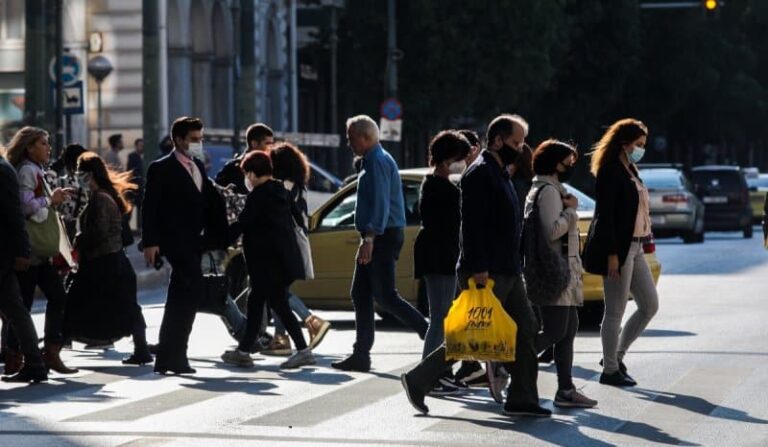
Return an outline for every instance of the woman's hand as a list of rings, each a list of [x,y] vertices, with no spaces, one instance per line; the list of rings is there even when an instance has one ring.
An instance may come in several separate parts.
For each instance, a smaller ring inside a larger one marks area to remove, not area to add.
[[[564,207],[569,208],[577,209],[578,207],[578,198],[572,194],[568,194],[562,198],[562,200]]]
[[[57,206],[64,202],[65,200],[69,198],[69,192],[64,188],[57,188],[52,192],[51,199],[51,203],[53,206]]]
[[[620,269],[618,255],[608,255],[608,264],[607,277],[611,279],[620,279]]]

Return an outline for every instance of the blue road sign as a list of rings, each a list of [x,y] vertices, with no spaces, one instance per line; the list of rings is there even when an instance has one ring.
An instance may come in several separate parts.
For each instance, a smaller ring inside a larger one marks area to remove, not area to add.
[[[74,55],[65,53],[62,58],[62,85],[67,86],[74,85],[80,78],[82,70],[82,66],[78,58]],[[51,81],[56,82],[56,59],[54,56],[49,63],[49,74]]]
[[[390,98],[382,102],[380,112],[382,117],[390,120],[394,120],[401,119],[403,110],[402,105],[396,98]]]
[[[84,113],[83,94],[83,81],[77,81],[71,85],[65,86],[62,89],[62,112],[66,115],[79,115]],[[55,82],[50,82],[51,94],[54,99],[54,105],[56,102],[56,86]]]

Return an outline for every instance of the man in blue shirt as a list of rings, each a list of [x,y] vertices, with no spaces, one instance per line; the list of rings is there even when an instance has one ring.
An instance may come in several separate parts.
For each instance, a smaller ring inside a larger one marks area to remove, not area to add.
[[[358,178],[355,225],[361,236],[361,242],[358,250],[351,292],[356,318],[356,339],[352,355],[341,361],[332,363],[333,367],[340,370],[366,372],[370,370],[370,353],[374,340],[374,298],[385,311],[393,315],[424,338],[428,324],[422,315],[400,296],[395,286],[395,266],[404,241],[405,213],[402,185],[396,161],[379,145],[379,128],[369,116],[360,115],[347,120],[347,133],[348,143],[355,155],[362,158],[362,167]]]

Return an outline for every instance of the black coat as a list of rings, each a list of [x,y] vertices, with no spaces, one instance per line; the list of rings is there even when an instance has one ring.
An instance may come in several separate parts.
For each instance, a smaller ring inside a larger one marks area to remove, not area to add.
[[[427,274],[455,275],[456,264],[459,253],[459,234],[461,217],[460,210],[460,191],[449,179],[433,175],[427,175],[421,186],[419,201],[419,208],[422,224],[414,245],[414,274],[417,279]]]
[[[460,185],[461,191],[461,251],[457,270],[471,274],[485,272],[500,275],[514,275],[522,273],[520,246],[522,219],[521,208],[517,198],[517,194],[506,170],[502,169],[490,152],[484,150],[476,161],[463,174]]]
[[[240,167],[240,164],[242,160],[242,155],[230,160],[224,165],[220,172],[216,174],[215,181],[216,183],[223,187],[227,187],[231,184],[235,185],[235,191],[239,194],[248,194],[244,181],[244,175]]]
[[[228,227],[224,200],[215,189],[210,179],[206,177],[203,163],[196,159],[194,161],[203,177],[202,191],[198,190],[189,173],[172,153],[151,163],[147,173],[142,210],[142,232],[144,246],[159,246],[162,253],[180,253],[197,252],[209,249],[225,249],[229,243]]]
[[[0,265],[11,265],[16,257],[29,258],[31,251],[25,225],[25,219],[21,210],[19,187],[17,172],[4,158],[0,157],[0,230],[2,241],[0,245]]]
[[[289,193],[280,181],[271,180],[254,188],[249,194],[244,208],[233,225],[232,233],[243,233],[243,249],[251,281],[262,282],[261,277],[273,281],[278,277],[286,284],[305,276],[301,254],[296,240]]]
[[[596,208],[587,238],[582,256],[584,268],[588,272],[605,276],[607,274],[608,256],[618,254],[620,265],[624,265],[633,237],[639,201],[639,196],[636,185],[622,163],[618,161],[606,163],[599,171],[596,180]],[[638,173],[633,166],[632,170],[639,179]]]

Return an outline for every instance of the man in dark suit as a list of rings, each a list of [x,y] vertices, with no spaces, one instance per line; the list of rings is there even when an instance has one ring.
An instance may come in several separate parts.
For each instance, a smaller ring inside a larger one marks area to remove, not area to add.
[[[206,177],[203,162],[204,155],[202,147],[203,124],[199,118],[181,117],[174,122],[171,129],[174,149],[170,154],[155,161],[149,167],[146,179],[142,218],[144,256],[147,263],[153,266],[161,252],[173,266],[163,318],[161,325],[155,371],[164,374],[169,371],[177,374],[194,373],[186,356],[188,339],[203,292],[201,257],[204,249],[225,248],[227,244],[227,227],[223,201],[216,191],[210,179]]]
[[[4,323],[12,326],[20,345],[24,358],[24,365],[19,372],[11,376],[4,376],[2,380],[8,382],[38,382],[47,380],[47,371],[37,344],[38,337],[29,312],[23,303],[15,271],[23,271],[29,268],[31,251],[20,203],[19,187],[16,172],[12,166],[0,155],[0,228],[3,228],[3,242],[0,246],[0,312],[5,316]]]
[[[132,173],[133,177],[132,181],[138,186],[134,196],[134,204],[138,217],[138,228],[141,229],[141,214],[144,183],[144,168],[143,155],[144,143],[143,139],[140,138],[135,140],[134,145],[135,151],[128,155],[127,170]]]

